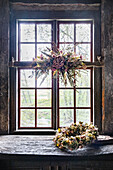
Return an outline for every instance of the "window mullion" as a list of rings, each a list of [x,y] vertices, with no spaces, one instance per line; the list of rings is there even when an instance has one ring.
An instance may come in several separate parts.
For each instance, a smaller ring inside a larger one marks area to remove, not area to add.
[[[37,126],[37,80],[35,77],[35,129]],[[37,24],[35,22],[35,59],[37,56],[37,42],[36,44],[37,40]],[[36,75],[34,76],[36,77]]]
[[[53,78],[53,75],[52,78],[52,83],[53,81],[52,86],[53,86],[52,90],[52,94],[53,102],[52,100],[53,112],[53,128],[56,129],[57,129],[57,115],[58,117],[57,112],[57,106],[58,108],[57,103],[57,90],[58,92],[57,87],[57,79]],[[55,21],[57,20],[53,21],[52,30],[52,42],[56,44],[57,44],[57,21]]]

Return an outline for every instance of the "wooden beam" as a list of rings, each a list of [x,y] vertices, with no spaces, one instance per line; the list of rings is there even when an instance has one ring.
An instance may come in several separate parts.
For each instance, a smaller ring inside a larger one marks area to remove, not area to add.
[[[9,63],[9,67],[13,67],[22,68],[33,68],[33,66],[37,65],[36,62],[28,61],[30,62],[23,62],[13,61],[15,62],[11,62]],[[97,62],[99,61],[95,62],[83,62],[85,63],[87,67],[104,67],[104,63],[102,62]]]
[[[44,10],[53,10],[55,11],[64,10],[62,11],[67,10],[99,10],[100,8],[100,3],[94,4],[62,4],[64,3],[60,4],[48,4],[44,3],[46,4],[35,3],[31,3],[15,2],[11,2],[10,4],[12,9],[17,10],[32,10],[30,11],[34,10],[32,11],[37,10],[41,11]]]
[[[100,67],[104,67],[104,62],[100,62],[96,61],[97,62],[83,62],[85,63],[87,67],[97,67],[95,68]]]
[[[101,0],[64,0],[66,1],[62,0],[53,0],[55,1],[51,0],[8,0],[11,2],[16,2],[31,3],[37,3],[44,4],[45,3],[50,4],[54,4],[52,3],[57,4],[64,4],[62,3],[69,4],[76,4],[80,3],[91,4],[101,3]]]

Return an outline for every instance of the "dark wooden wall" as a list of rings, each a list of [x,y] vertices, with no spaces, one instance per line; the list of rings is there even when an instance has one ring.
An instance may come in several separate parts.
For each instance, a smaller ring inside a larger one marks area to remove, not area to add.
[[[70,161],[70,160],[63,161],[60,156],[59,160],[60,161],[52,159],[54,160],[50,161],[50,157],[48,161],[46,160],[39,161],[38,157],[37,159],[36,157],[35,160],[33,158],[29,159],[24,159],[19,160],[19,158],[15,160],[15,159],[10,160],[8,159],[0,161],[0,169],[3,170],[113,170],[113,159],[112,161],[110,156],[108,161],[107,159],[106,161],[106,157],[103,156],[102,158],[98,160],[95,157],[92,161],[91,159],[86,160],[86,159],[84,160],[81,158]]]
[[[101,51],[102,49],[102,54],[104,57],[105,66],[103,70],[103,115],[102,119],[103,123],[103,132],[107,134],[112,134],[113,136],[113,1],[111,0],[102,0],[102,9],[101,14],[102,24],[101,28],[102,26],[102,46]]]
[[[9,98],[9,91],[8,86],[9,88],[9,80],[8,76],[9,72],[8,68],[9,54],[9,15],[10,7],[9,7],[11,2],[23,2],[28,3],[32,2],[43,3],[64,3],[76,3],[91,4],[96,4],[101,3],[101,34],[102,32],[101,40],[102,38],[101,45],[101,53],[105,58],[105,67],[103,70],[103,100],[102,107],[103,105],[102,122],[102,127],[103,133],[109,134],[113,134],[113,82],[113,1],[111,0],[106,0],[108,1],[102,0],[91,0],[54,0],[56,1],[48,0],[33,0],[35,1],[29,0],[0,0],[0,134],[8,134],[9,128],[9,105],[10,107]],[[99,114],[100,117],[100,111],[98,114]],[[98,116],[97,119],[98,121]]]
[[[9,51],[9,4],[8,0],[1,0],[0,3],[0,134],[7,134],[8,132],[8,100],[8,69]]]

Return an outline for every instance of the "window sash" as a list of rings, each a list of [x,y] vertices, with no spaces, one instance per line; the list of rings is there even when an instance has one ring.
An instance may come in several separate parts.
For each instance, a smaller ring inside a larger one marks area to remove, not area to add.
[[[76,90],[80,88],[74,88],[76,87],[70,88],[66,88],[67,89],[73,89],[74,93],[74,107],[60,107],[59,104],[59,90],[62,89],[66,89],[61,87],[59,87],[59,81],[53,80],[53,83],[52,83],[54,87],[52,87],[52,96],[53,98],[52,107],[48,108],[51,109],[52,109],[52,126],[49,128],[56,129],[60,126],[59,121],[59,110],[62,109],[73,109],[74,111],[74,123],[76,120],[76,110],[79,109],[89,109],[90,111],[90,120],[92,123],[93,119],[93,84],[92,80],[94,79],[92,77],[93,73],[93,69],[91,68],[87,68],[91,70],[91,86],[88,88],[83,87],[79,89],[90,89],[91,99],[91,106],[89,107],[76,107],[75,102],[76,99],[75,98]],[[92,36],[93,32],[92,29],[93,25],[92,21],[80,22],[78,21],[73,21],[65,22],[67,21],[61,22],[60,21],[55,23],[57,25],[58,25],[57,35],[58,39],[58,46],[59,48],[59,44],[64,44],[61,42],[59,42],[59,25],[65,23],[63,24],[70,23],[74,23],[75,26],[78,23],[90,23],[91,25],[91,42],[84,42],[91,45],[91,63],[93,59],[92,55],[93,49],[92,51],[92,46],[93,38],[92,40],[93,34]],[[39,128],[43,129],[43,127],[38,127],[36,126],[37,124],[36,119],[37,121],[37,112],[35,111],[35,127],[20,127],[20,109],[24,108],[22,106],[21,108],[19,104],[18,110],[19,108],[19,115],[18,119],[19,121],[18,128],[20,129],[29,128],[33,129],[34,128],[41,129]],[[53,39],[55,43],[56,41],[56,37],[54,35],[57,33],[54,33],[53,27],[55,27],[52,22],[48,22],[47,23],[51,23],[52,25],[52,32],[53,36],[52,41]],[[42,43],[37,43],[36,40],[37,39],[35,36],[35,42],[31,43],[26,43],[29,44],[35,44],[35,48],[37,44],[41,44]],[[20,39],[18,39],[18,43],[21,44],[25,44],[25,42],[20,43]],[[79,44],[74,38],[74,46],[77,42]],[[38,88],[35,87],[35,95]],[[42,22],[32,22],[33,23],[37,24]],[[35,49],[35,58],[37,55],[37,53]],[[41,108],[35,107],[35,110],[39,109]],[[20,58],[20,56],[18,59],[20,62],[21,64]],[[25,65],[26,64],[29,63],[24,61]],[[69,42],[68,42],[68,44],[73,44]],[[20,46],[18,50],[19,52],[20,50]],[[84,44],[85,43],[83,42],[80,44]],[[19,97],[19,102],[20,100],[20,95]],[[35,106],[36,106],[36,100],[35,102]],[[21,55],[18,52],[19,56]],[[29,66],[28,69],[31,69]],[[36,35],[36,31],[35,29],[35,33]],[[46,22],[44,22],[42,23],[46,23]],[[49,129],[48,126],[47,129]],[[19,79],[18,82],[20,81]],[[32,107],[28,108],[29,109]],[[24,23],[26,23],[25,21]],[[19,85],[18,87],[20,87]],[[46,89],[48,89],[47,87]],[[57,116],[57,120],[56,118]],[[46,128],[45,126],[44,128]],[[36,26],[35,27],[36,29]],[[19,36],[20,38],[20,35]],[[20,91],[19,92],[20,94]],[[57,95],[54,95],[55,94]]]

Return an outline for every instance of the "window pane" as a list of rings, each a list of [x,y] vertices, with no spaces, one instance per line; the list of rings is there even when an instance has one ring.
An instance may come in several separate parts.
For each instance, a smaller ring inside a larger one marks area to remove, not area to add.
[[[76,24],[76,41],[79,42],[90,42],[91,40],[91,24]]]
[[[76,112],[76,122],[78,123],[79,121],[83,121],[82,122],[90,124],[90,109],[77,109]]]
[[[76,86],[79,87],[90,87],[90,75],[91,71],[87,69],[88,70],[82,70],[82,69],[78,72],[81,73],[77,75],[76,78]]]
[[[52,74],[50,69],[49,73],[45,79],[45,74],[41,76],[37,79],[37,87],[52,87]]]
[[[59,95],[60,103],[60,107],[73,107],[74,105],[74,91],[72,90],[59,90]]]
[[[35,45],[31,44],[21,44],[20,47],[20,61],[32,61],[33,59],[34,57],[35,59]]]
[[[35,127],[35,110],[33,109],[21,109],[20,112],[20,126],[23,127]]]
[[[21,107],[35,107],[35,90],[22,90],[20,91],[21,99]]]
[[[27,70],[23,69],[24,70],[20,70],[20,86],[23,87],[35,87],[35,76],[34,76],[30,78],[29,76],[30,76],[33,74],[31,73],[35,71],[30,69],[31,70]],[[35,74],[35,73],[34,72],[34,74]]]
[[[80,44],[76,46],[76,53],[80,55],[82,55],[83,59],[82,57],[82,60],[89,61],[91,60],[91,53],[90,44]]]
[[[63,51],[63,53],[72,52],[74,52],[74,45],[72,44],[59,44],[59,49]]]
[[[51,31],[52,33],[51,24],[38,24],[37,27],[37,41],[40,42],[51,42],[52,40]]]
[[[74,123],[74,110],[72,109],[60,109],[60,115],[59,113],[60,118],[59,123],[60,123],[60,127],[63,127],[68,126],[73,123]]]
[[[90,90],[82,89],[77,89],[76,96],[76,106],[79,107],[90,107]]]
[[[37,112],[37,127],[51,127],[51,109],[38,109]]]
[[[20,28],[21,32],[20,39],[21,42],[35,42],[35,24],[20,24]]]
[[[73,42],[74,40],[74,24],[60,24],[59,28],[60,38],[60,42]]]
[[[51,49],[51,44],[38,44],[37,47],[37,56],[39,56],[43,53],[41,52],[49,53],[49,52],[46,47],[49,47],[47,48]],[[45,54],[45,56],[46,56],[46,55]]]
[[[41,89],[37,91],[37,107],[51,107],[51,90],[45,89],[47,90],[43,89],[44,90]]]
[[[59,78],[59,87],[65,87],[65,85],[63,81]],[[70,84],[68,79],[67,78],[67,83],[66,87],[72,87]]]

